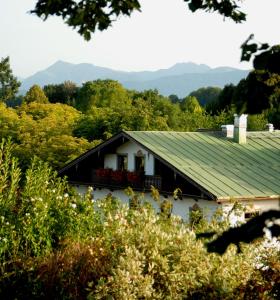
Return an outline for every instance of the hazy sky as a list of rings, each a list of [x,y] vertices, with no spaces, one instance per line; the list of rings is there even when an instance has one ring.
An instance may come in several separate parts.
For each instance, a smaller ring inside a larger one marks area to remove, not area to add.
[[[87,62],[100,66],[121,70],[135,71],[142,70],[154,70],[162,68],[167,68],[178,62],[192,62],[208,64],[213,67],[226,65],[241,68],[250,68],[250,64],[240,63],[240,46],[252,32],[258,41],[274,44],[280,43],[280,0],[246,0],[242,7],[248,14],[248,19],[246,23],[240,25],[228,20],[224,21],[222,17],[216,14],[198,13],[193,14],[188,10],[187,5],[183,0],[140,0],[142,7],[142,13],[135,12],[131,17],[120,17],[109,30],[96,33],[91,41],[87,42],[58,18],[51,17],[45,22],[27,12],[34,7],[36,0],[0,0],[0,58],[9,55],[14,73],[19,76],[25,77],[45,68],[59,60],[75,63]]]

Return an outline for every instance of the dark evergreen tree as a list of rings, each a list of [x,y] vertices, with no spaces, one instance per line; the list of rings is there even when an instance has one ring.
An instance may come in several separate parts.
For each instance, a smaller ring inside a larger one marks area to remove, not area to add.
[[[10,99],[14,97],[18,91],[19,87],[20,87],[20,83],[15,76],[14,76],[10,67],[10,64],[9,57],[5,57],[7,58],[2,58],[0,62],[0,101],[5,102]]]

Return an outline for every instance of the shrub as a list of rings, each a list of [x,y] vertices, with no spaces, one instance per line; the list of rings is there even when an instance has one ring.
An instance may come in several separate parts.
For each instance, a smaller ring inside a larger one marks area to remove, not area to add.
[[[0,148],[0,299],[7,299],[184,299],[272,299],[279,294],[279,253],[275,252],[265,256],[266,269],[259,269],[256,264],[259,253],[258,244],[242,246],[242,253],[238,254],[232,245],[223,256],[215,254],[208,254],[202,242],[195,238],[194,230],[201,232],[212,230],[218,232],[226,228],[228,221],[221,222],[219,213],[210,221],[204,219],[191,225],[185,223],[178,217],[170,215],[171,208],[168,202],[162,202],[162,211],[159,215],[141,196],[128,189],[131,200],[131,209],[110,194],[102,200],[95,201],[90,187],[85,195],[78,195],[44,163],[35,159],[25,174],[21,173],[14,158],[10,155],[12,146],[10,142],[2,142]],[[154,198],[158,199],[158,192],[152,188]]]

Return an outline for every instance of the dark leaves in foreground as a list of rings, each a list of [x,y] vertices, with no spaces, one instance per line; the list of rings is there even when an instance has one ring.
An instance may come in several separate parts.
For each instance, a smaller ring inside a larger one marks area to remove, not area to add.
[[[237,23],[240,23],[246,20],[246,14],[238,9],[240,8],[238,4],[242,2],[239,0],[225,0],[221,1],[203,0],[185,0],[183,1],[190,3],[188,4],[190,11],[194,12],[198,10],[203,10],[209,12],[217,12],[221,15],[223,16],[231,19]]]
[[[30,12],[46,20],[50,15],[55,15],[63,18],[68,25],[74,28],[78,28],[78,33],[83,36],[85,40],[90,40],[91,36],[97,29],[101,31],[108,29],[112,22],[116,20],[121,15],[130,16],[133,11],[141,9],[138,0],[128,0],[124,1],[108,0],[109,1],[101,0],[81,0],[77,1],[71,0],[64,1],[50,0],[37,0],[36,7]]]
[[[280,220],[280,211],[276,210],[272,210],[265,212],[260,215],[255,217],[251,219],[247,222],[238,227],[231,228],[224,232],[212,241],[206,244],[207,250],[209,252],[215,252],[219,254],[224,254],[230,244],[235,244],[240,252],[240,242],[249,243],[253,241],[258,238],[263,237],[264,233],[264,229],[267,228],[271,232],[271,236],[276,237],[280,236],[280,225],[275,222],[276,220]],[[197,234],[197,238],[208,238],[213,236],[217,233],[213,232]]]

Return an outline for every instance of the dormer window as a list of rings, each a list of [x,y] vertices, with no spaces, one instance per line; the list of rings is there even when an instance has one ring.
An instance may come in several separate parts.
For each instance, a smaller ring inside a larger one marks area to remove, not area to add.
[[[128,170],[128,158],[127,154],[118,154],[117,157],[117,170],[126,171]]]

